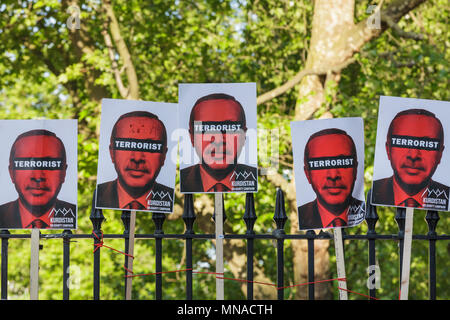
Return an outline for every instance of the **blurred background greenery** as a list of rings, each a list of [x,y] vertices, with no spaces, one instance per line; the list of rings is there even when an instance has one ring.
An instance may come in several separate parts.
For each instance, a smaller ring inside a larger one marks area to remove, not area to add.
[[[258,219],[254,229],[259,233],[269,233],[274,229],[273,216],[276,187],[282,188],[287,198],[287,232],[297,232],[289,121],[330,117],[363,117],[365,125],[365,192],[371,187],[379,95],[448,100],[449,34],[448,24],[449,8],[447,0],[383,0],[379,29],[367,28],[372,1],[244,0],[120,0],[112,1],[90,0],[83,1],[53,0],[42,1],[2,0],[0,8],[0,119],[73,118],[79,121],[78,172],[78,228],[75,233],[90,234],[93,228],[89,218],[92,195],[96,182],[99,124],[102,98],[141,99],[151,101],[178,102],[178,83],[209,82],[256,82],[259,97],[271,90],[282,90],[275,98],[258,100],[258,129],[279,129],[280,142],[278,171],[273,176],[260,176],[260,189],[255,197]],[[40,252],[40,299],[62,299],[62,240],[40,240],[44,247]],[[71,243],[71,299],[92,299],[92,239],[79,239]],[[9,241],[8,299],[29,299],[29,240],[14,239]],[[399,286],[398,242],[381,240],[377,244],[377,262],[381,271],[381,288],[376,292],[380,299],[397,299]],[[101,249],[101,299],[124,299],[123,256],[107,249]],[[345,247],[348,289],[367,294],[367,241],[348,240]],[[413,241],[411,266],[410,299],[428,299],[428,241]],[[255,241],[255,279],[276,283],[276,256],[272,241]],[[285,286],[304,282],[307,262],[301,252],[305,243],[286,241]],[[437,242],[437,294],[439,299],[450,299],[449,261],[450,244],[446,241]],[[243,217],[245,195],[225,195],[226,231],[230,233],[245,233]],[[334,244],[326,241],[316,241],[316,279],[336,278]],[[226,276],[245,278],[245,242],[226,241]],[[136,239],[134,270],[137,274],[154,272],[154,240]],[[184,242],[180,240],[163,240],[163,271],[184,269]],[[212,196],[196,196],[195,208],[198,216],[195,231],[199,233],[214,232]],[[194,269],[214,272],[214,246],[210,240],[195,240],[194,245]],[[163,276],[163,299],[185,299],[185,277],[181,272]],[[194,275],[194,299],[215,299],[215,279],[212,274]],[[184,224],[181,218],[183,200],[177,187],[175,212],[164,222],[164,233],[184,233]],[[379,220],[375,230],[381,234],[396,234],[398,230],[392,208],[378,208]],[[133,279],[133,299],[154,299],[154,276]],[[124,231],[119,211],[104,210],[103,232],[119,234]],[[245,299],[245,283],[225,281],[225,299]],[[135,233],[153,233],[154,225],[150,214],[138,213]],[[336,283],[316,289],[316,298],[339,299]],[[414,234],[427,234],[425,211],[415,211]],[[276,289],[255,284],[255,298],[276,299]],[[438,234],[448,233],[450,220],[447,212],[441,213],[437,229]],[[75,6],[80,9],[79,30],[66,28]],[[302,299],[307,296],[302,288],[285,289],[285,299]],[[287,90],[279,89],[302,70],[311,71]],[[106,239],[105,244],[123,251],[123,240]],[[365,234],[368,227],[364,224],[347,230],[351,234]],[[350,293],[350,299],[366,299]],[[46,235],[60,231],[43,231]]]

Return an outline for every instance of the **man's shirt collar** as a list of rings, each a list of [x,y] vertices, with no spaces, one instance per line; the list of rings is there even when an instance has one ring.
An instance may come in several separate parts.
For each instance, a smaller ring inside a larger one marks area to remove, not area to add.
[[[148,205],[148,200],[152,199],[151,198],[150,191],[149,189],[149,193],[146,193],[138,198],[134,198],[128,194],[124,188],[122,186],[119,180],[117,180],[117,191],[118,195],[119,207],[122,209],[127,209],[130,203],[134,201],[135,201],[139,202],[147,211]]]
[[[347,220],[348,207],[342,212],[338,215],[336,215],[327,210],[320,202],[321,201],[317,200],[317,205],[322,224],[324,228],[327,228],[330,223],[335,219],[338,218],[342,219],[347,225]]]
[[[424,188],[414,195],[408,195],[400,186],[397,182],[395,177],[394,175],[393,180],[393,181],[394,202],[396,206],[407,206],[405,205],[405,201],[409,198],[413,198],[415,200],[423,207],[423,200],[422,195],[427,187]]]
[[[234,179],[230,179],[231,175],[232,175],[233,171],[232,171],[223,179],[219,181],[209,175],[204,168],[200,165],[200,173],[202,181],[203,186],[203,190],[206,192],[213,188],[215,184],[220,183],[224,184],[230,191],[233,188],[231,184]]]
[[[19,198],[18,202],[19,206],[19,210],[21,221],[22,227],[25,228],[31,228],[31,224],[34,220],[38,219],[41,220],[48,225],[49,229],[51,226],[50,217],[50,213],[51,213],[54,207],[50,208],[46,213],[39,217],[37,217],[31,213],[21,201]]]

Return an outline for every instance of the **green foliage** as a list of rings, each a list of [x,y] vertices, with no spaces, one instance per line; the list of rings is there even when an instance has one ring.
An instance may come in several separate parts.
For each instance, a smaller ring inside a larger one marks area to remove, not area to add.
[[[178,94],[177,84],[185,82],[257,82],[258,95],[281,85],[304,67],[310,37],[313,8],[313,1],[266,0],[252,1],[227,0],[163,1],[114,0],[114,10],[137,72],[141,100],[176,102]],[[0,119],[77,118],[79,122],[78,171],[78,234],[90,234],[93,228],[89,217],[93,191],[96,183],[100,102],[101,97],[121,98],[112,71],[112,67],[102,34],[104,18],[101,6],[97,1],[80,1],[82,29],[71,32],[65,26],[68,16],[66,1],[20,1],[4,0],[0,5]],[[448,7],[445,0],[437,0],[426,4],[399,22],[400,28],[426,34],[424,42],[401,38],[389,30],[376,40],[369,43],[356,56],[358,60],[343,71],[340,81],[327,92],[327,106],[335,117],[362,116],[365,124],[365,188],[371,188],[379,95],[385,95],[442,100],[448,100],[449,39],[448,34]],[[297,98],[297,90],[292,90],[258,107],[258,129],[277,129],[280,137],[280,171],[289,181],[293,174],[289,124],[292,119]],[[40,299],[62,299],[62,244],[59,239],[41,240]],[[92,239],[78,239],[71,242],[71,273],[73,280],[70,299],[92,299]],[[29,299],[29,240],[14,239],[9,241],[9,299]],[[381,239],[377,244],[377,260],[381,270],[381,288],[376,295],[383,299],[398,299],[399,262],[397,242]],[[101,249],[101,299],[123,299],[124,285],[124,256],[107,249]],[[367,245],[365,241],[346,241],[348,289],[366,294]],[[410,298],[427,299],[427,241],[413,241]],[[275,187],[261,176],[259,191],[255,197],[258,219],[254,228],[257,233],[269,233],[273,231]],[[275,249],[271,241],[259,240],[255,242],[256,263],[272,282],[276,282]],[[134,273],[151,273],[155,271],[154,256],[154,240],[136,239]],[[438,281],[438,298],[450,298],[448,244],[443,241],[437,243]],[[163,241],[163,271],[184,269],[184,241],[169,239]],[[233,233],[244,233],[244,195],[226,195],[226,214]],[[210,240],[194,240],[194,270],[214,271],[214,246]],[[171,273],[163,276],[163,299],[183,299],[185,295],[185,277],[183,273]],[[197,274],[194,278],[194,298],[211,300],[215,295],[215,275]],[[153,299],[155,275],[133,278],[133,298],[138,299]],[[397,234],[398,230],[392,209],[379,208],[378,234]],[[103,232],[117,234],[124,232],[119,211],[104,210]],[[136,233],[154,233],[154,225],[150,214],[138,214]],[[286,285],[293,284],[291,241],[286,241],[285,262]],[[245,299],[238,282],[226,281],[225,299]],[[164,233],[184,233],[183,220],[165,220]],[[423,211],[415,211],[414,234],[427,234]],[[450,222],[446,213],[441,213],[437,230],[439,234],[448,232]],[[359,20],[365,17],[366,0],[357,3],[355,12]],[[123,251],[124,240],[105,239],[107,245]],[[368,228],[364,224],[348,230],[351,234],[365,234]],[[333,245],[330,241],[331,272],[336,276]],[[74,45],[73,39],[77,36],[86,43],[83,52]],[[285,297],[292,298],[296,289],[287,289]],[[334,283],[334,298],[338,298],[338,289]],[[365,299],[350,293],[350,299]],[[123,68],[123,62],[118,58],[118,69]],[[182,206],[182,199],[177,198],[176,203]]]

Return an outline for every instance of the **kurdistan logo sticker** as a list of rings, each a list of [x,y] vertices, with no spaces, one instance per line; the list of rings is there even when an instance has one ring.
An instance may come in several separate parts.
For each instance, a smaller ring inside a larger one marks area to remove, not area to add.
[[[240,176],[241,177],[245,180],[246,180],[250,177],[254,179],[256,182],[256,178],[253,173],[254,172],[249,171],[245,171],[239,172],[234,171],[230,178],[231,181],[235,176],[236,181],[237,179],[238,181]]]
[[[428,188],[423,192],[422,197],[429,197],[432,195],[434,195],[435,198],[442,198],[441,196],[443,195],[445,199],[449,200],[448,199],[448,197],[445,191],[446,190],[434,189],[430,189]],[[425,195],[426,194],[428,195]]]
[[[75,215],[70,207],[69,209],[63,208],[59,209],[53,208],[48,215],[48,217],[51,217],[52,215],[57,216],[61,216],[65,217],[67,214],[71,214],[74,218],[75,216]]]
[[[151,196],[152,199],[158,198],[159,196],[159,200],[163,200],[167,197],[171,202],[172,200],[172,199],[169,192],[160,191],[156,192],[155,193],[152,189],[148,194],[146,198],[147,199]]]

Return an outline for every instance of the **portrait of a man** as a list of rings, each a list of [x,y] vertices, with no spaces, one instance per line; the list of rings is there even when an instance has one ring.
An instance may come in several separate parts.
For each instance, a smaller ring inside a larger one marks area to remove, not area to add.
[[[60,227],[65,224],[66,228],[76,228],[76,205],[57,198],[66,177],[66,172],[68,167],[65,147],[61,139],[53,132],[42,129],[28,131],[19,135],[15,140],[10,151],[8,172],[18,196],[16,200],[7,203],[0,206],[0,228],[37,228],[42,229]]]
[[[109,142],[109,155],[117,175],[116,179],[102,183],[97,186],[97,196],[96,207],[101,208],[172,212],[174,189],[157,182],[158,176],[165,162],[168,149],[167,144],[167,134],[165,125],[155,114],[145,111],[133,111],[121,115],[115,123],[111,132]]]
[[[373,181],[372,201],[374,204],[442,210],[448,210],[449,187],[434,180],[433,176],[441,161],[444,149],[444,131],[442,123],[434,113],[428,110],[417,108],[412,108],[398,112],[390,123],[385,141],[385,151],[393,172],[391,176]]]
[[[364,202],[352,196],[357,175],[358,161],[356,147],[352,137],[346,131],[336,128],[330,128],[316,132],[309,137],[304,150],[304,173],[316,196],[314,200],[298,207],[299,226],[301,230],[311,229],[352,226],[357,221],[361,222],[364,209]]]
[[[237,162],[246,141],[247,123],[245,111],[241,103],[232,96],[224,93],[212,93],[197,99],[191,110],[189,120],[189,133],[191,144],[200,160],[197,164],[181,169],[180,174],[181,192],[185,193],[202,192],[253,192],[257,190],[257,168]]]

